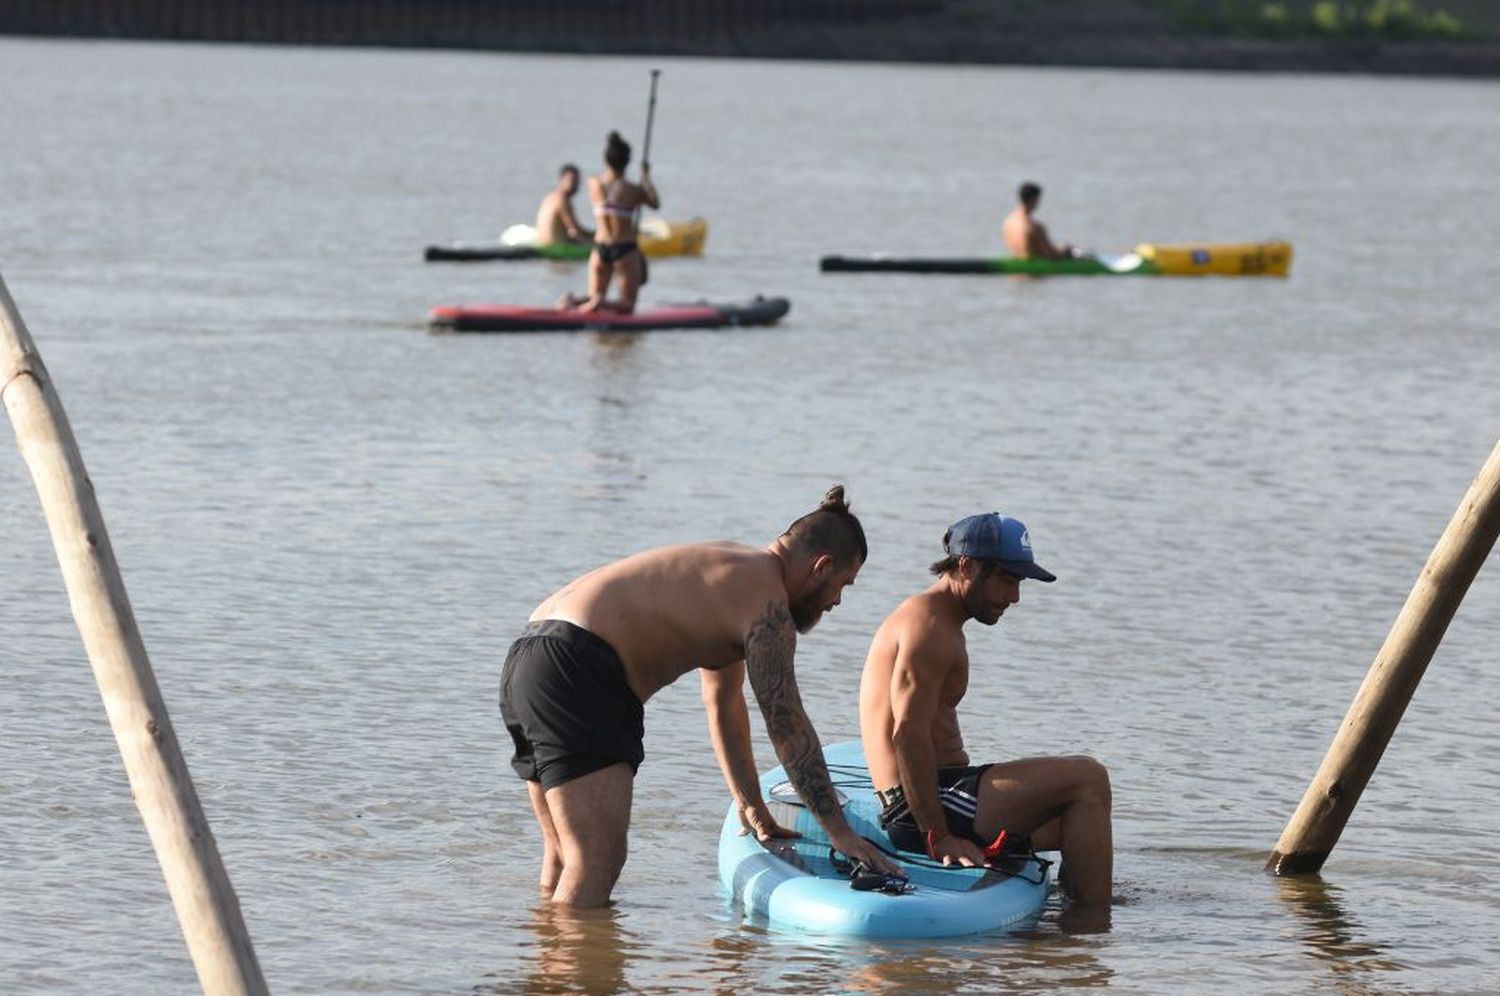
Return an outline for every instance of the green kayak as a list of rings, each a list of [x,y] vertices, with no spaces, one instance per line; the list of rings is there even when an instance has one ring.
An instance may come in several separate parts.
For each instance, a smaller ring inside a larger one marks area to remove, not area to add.
[[[825,256],[820,261],[821,272],[891,272],[957,274],[1079,275],[1195,276],[1200,275],[1237,276],[1287,276],[1292,258],[1292,246],[1284,241],[1254,243],[1141,244],[1131,253],[1116,255],[1094,255],[1054,260],[1010,257],[970,258],[918,258],[877,255],[857,257]]]
[[[1058,260],[1001,257],[989,258],[901,258],[880,256],[860,257],[835,256],[821,257],[820,272],[884,272],[968,274],[1085,275],[1127,275],[1145,273],[1145,261],[1135,256],[1107,258],[1087,257]]]

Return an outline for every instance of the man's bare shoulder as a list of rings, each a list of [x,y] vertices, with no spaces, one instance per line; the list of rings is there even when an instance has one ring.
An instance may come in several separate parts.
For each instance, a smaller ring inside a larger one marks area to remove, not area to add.
[[[709,540],[657,548],[657,552],[669,557],[709,564],[720,564],[736,569],[768,568],[774,565],[774,559],[768,551],[730,540]]]
[[[761,589],[784,591],[778,561],[766,550],[727,540],[713,540],[654,548],[628,557],[614,565],[620,573],[648,578],[659,578],[665,575],[688,575],[696,578],[707,588],[726,586],[745,589],[749,592]]]
[[[616,617],[674,619],[678,628],[695,633],[717,632],[727,641],[740,637],[757,616],[766,612],[769,605],[785,606],[786,591],[778,563],[769,551],[727,541],[711,541],[650,548],[608,563],[577,578],[548,598],[533,614],[532,618],[564,617],[585,626],[609,626]]]
[[[664,574],[691,572],[769,573],[773,566],[773,559],[765,551],[729,541],[709,541],[656,547],[635,552],[601,565],[574,579],[568,587],[590,580],[605,581],[660,578]]]
[[[880,628],[883,635],[904,641],[951,639],[956,636],[961,636],[961,628],[951,624],[945,615],[938,611],[939,595],[932,591],[923,591],[909,597],[899,604],[887,617]]]

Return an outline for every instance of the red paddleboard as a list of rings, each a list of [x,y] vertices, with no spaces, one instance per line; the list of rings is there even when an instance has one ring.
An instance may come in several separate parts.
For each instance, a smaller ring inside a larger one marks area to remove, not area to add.
[[[790,310],[787,299],[758,297],[748,302],[728,304],[695,303],[671,304],[636,311],[628,315],[602,311],[589,312],[497,304],[435,307],[431,312],[430,327],[433,331],[478,332],[613,331],[725,328],[774,324]]]

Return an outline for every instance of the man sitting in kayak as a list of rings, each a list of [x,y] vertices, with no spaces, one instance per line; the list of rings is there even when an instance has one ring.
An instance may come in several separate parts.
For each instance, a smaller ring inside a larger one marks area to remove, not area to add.
[[[1044,225],[1034,217],[1043,190],[1036,183],[1024,182],[1018,190],[1019,203],[1003,222],[1002,233],[1007,247],[1013,257],[1052,260],[1072,258],[1084,255],[1071,245],[1056,246],[1052,242]]]
[[[881,823],[898,849],[923,853],[946,864],[977,866],[1002,851],[1002,830],[1007,838],[1029,835],[1037,850],[1061,849],[1065,864],[1063,885],[1078,905],[1108,904],[1111,899],[1112,859],[1111,790],[1107,769],[1087,756],[1036,757],[985,765],[971,765],[958,724],[956,708],[969,687],[971,674],[963,627],[971,618],[992,626],[1019,598],[1023,578],[1051,582],[1056,577],[1036,564],[1024,524],[995,512],[960,519],[944,537],[945,556],[930,568],[937,578],[929,588],[905,600],[881,624],[869,650],[860,688],[861,735],[871,777],[883,807]]]
[[[572,206],[572,199],[578,190],[580,173],[576,165],[569,163],[561,167],[557,184],[553,190],[546,195],[539,208],[536,221],[537,245],[565,243],[581,244],[592,240],[595,233],[582,227],[578,222]]]
[[[581,300],[566,294],[558,306],[565,310],[575,308],[580,311],[606,310],[623,314],[633,314],[639,289],[648,279],[646,260],[638,245],[637,220],[641,205],[660,208],[660,199],[651,179],[649,162],[642,162],[641,184],[631,183],[625,176],[631,153],[630,147],[616,131],[608,135],[604,156],[607,169],[589,180],[589,194],[598,223],[593,250],[589,262],[589,295]],[[619,297],[613,301],[605,299],[612,279],[617,272],[619,277]]]
[[[836,485],[816,510],[798,519],[763,550],[724,541],[652,549],[603,566],[571,582],[541,603],[508,654],[500,681],[500,712],[516,748],[512,766],[525,782],[544,845],[540,887],[551,901],[578,906],[605,905],[625,861],[634,776],[643,758],[643,702],[687,672],[701,667],[710,734],[744,826],[762,838],[796,835],[776,825],[760,793],[742,684],[748,676],[773,744],[794,786],[838,850],[881,871],[899,875],[898,868],[848,826],[836,797],[816,733],[802,705],[792,664],[798,638],[840,601],[868,555],[864,533]]]

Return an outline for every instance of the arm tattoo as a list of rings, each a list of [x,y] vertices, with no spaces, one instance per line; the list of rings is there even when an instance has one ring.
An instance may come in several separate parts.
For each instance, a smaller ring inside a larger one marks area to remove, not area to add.
[[[749,628],[745,646],[747,674],[765,721],[768,734],[789,777],[807,807],[821,821],[840,812],[816,733],[802,705],[793,670],[796,630],[787,607],[772,600]]]

